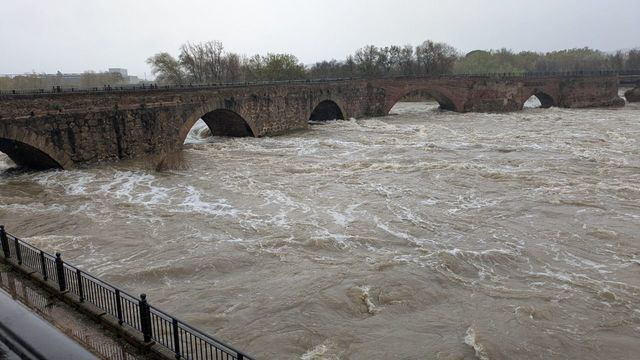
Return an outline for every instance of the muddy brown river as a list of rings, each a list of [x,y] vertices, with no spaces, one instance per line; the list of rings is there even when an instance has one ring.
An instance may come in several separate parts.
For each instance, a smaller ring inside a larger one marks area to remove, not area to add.
[[[151,303],[262,359],[637,359],[640,355],[640,105],[617,109],[530,109],[510,114],[459,114],[439,111],[434,103],[401,103],[385,118],[355,119],[315,124],[307,131],[269,138],[205,138],[201,122],[191,132],[185,154],[188,169],[157,173],[140,163],[109,164],[71,171],[28,172],[12,170],[6,156],[0,159],[0,221],[13,233],[46,250],[62,252],[65,259],[133,293],[147,292]]]

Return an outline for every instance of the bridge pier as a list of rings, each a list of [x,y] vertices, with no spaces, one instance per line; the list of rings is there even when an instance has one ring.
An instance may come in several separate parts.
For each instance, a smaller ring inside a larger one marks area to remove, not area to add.
[[[625,96],[628,102],[632,103],[635,102],[640,102],[640,85],[632,89],[631,89],[625,92]]]

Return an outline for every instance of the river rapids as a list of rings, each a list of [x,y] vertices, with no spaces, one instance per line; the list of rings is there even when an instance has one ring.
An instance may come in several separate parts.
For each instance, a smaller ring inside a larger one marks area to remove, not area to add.
[[[8,159],[0,154],[0,220],[9,231],[46,250],[63,252],[64,259],[134,294],[147,293],[151,303],[261,359],[633,359],[640,355],[640,106],[632,105],[619,109],[530,109],[508,114],[462,114],[439,111],[435,103],[398,103],[389,117],[313,123],[308,130],[283,136],[262,138],[207,138],[205,123],[199,122],[189,135],[184,155],[188,168],[157,173],[137,161],[66,171],[31,172],[13,169]]]

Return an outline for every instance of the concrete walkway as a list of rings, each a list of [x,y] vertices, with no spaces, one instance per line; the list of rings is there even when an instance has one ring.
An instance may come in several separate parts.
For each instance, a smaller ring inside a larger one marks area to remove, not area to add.
[[[71,339],[20,303],[15,301],[4,290],[0,290],[0,340],[14,353],[27,359],[49,359],[53,360],[78,359],[98,359],[93,354]]]

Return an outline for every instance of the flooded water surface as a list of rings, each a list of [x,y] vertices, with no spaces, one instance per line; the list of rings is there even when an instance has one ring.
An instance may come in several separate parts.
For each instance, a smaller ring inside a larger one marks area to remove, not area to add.
[[[46,250],[59,251],[69,261],[135,294],[146,292],[153,304],[262,359],[634,359],[640,352],[640,108],[632,104],[622,109],[532,109],[510,114],[461,114],[437,111],[437,103],[399,103],[388,117],[316,123],[309,130],[284,136],[261,138],[203,138],[202,123],[193,128],[184,152],[189,169],[157,173],[138,163],[104,165],[81,170],[37,172],[4,171],[0,177],[0,220],[13,233]],[[12,166],[3,157],[3,169]]]

